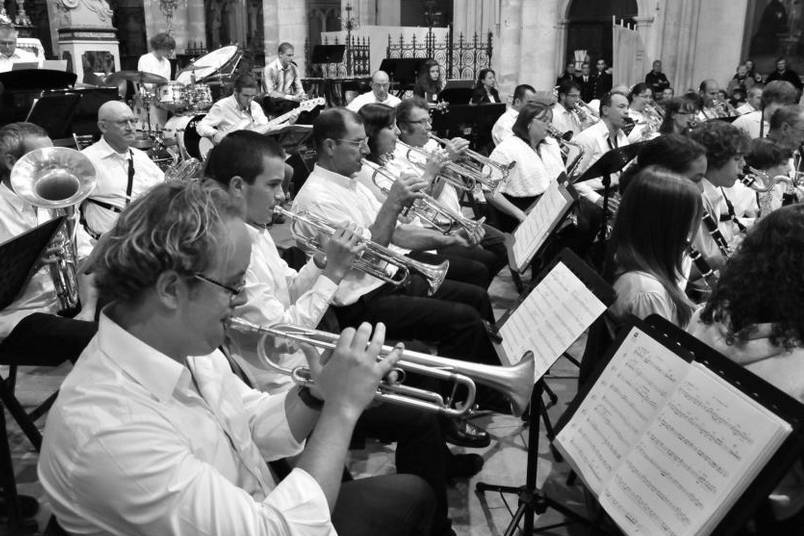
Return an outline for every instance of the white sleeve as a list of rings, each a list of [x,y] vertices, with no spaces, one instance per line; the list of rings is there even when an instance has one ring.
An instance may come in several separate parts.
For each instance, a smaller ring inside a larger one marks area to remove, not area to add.
[[[218,132],[217,127],[221,122],[223,118],[223,110],[219,103],[215,103],[212,107],[206,115],[206,116],[199,121],[196,126],[196,129],[199,135],[205,137],[212,137]]]

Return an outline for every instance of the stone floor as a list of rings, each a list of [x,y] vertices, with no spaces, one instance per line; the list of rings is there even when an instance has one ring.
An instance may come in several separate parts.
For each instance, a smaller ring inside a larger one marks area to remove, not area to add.
[[[517,505],[517,496],[490,492],[480,495],[475,492],[475,485],[479,482],[517,486],[525,484],[528,427],[519,418],[494,414],[476,418],[475,422],[489,432],[493,438],[491,447],[474,451],[482,454],[485,460],[485,468],[475,477],[468,480],[457,480],[449,489],[450,517],[459,536],[503,535]],[[583,513],[583,494],[580,486],[566,486],[568,467],[566,463],[558,463],[551,454],[543,426],[540,430],[537,472],[537,484],[549,497],[579,512]],[[19,492],[37,497],[43,505],[37,520],[43,530],[49,516],[49,509],[36,476],[37,455],[11,418],[7,413],[10,439]],[[24,404],[33,406],[57,388],[70,368],[68,364],[56,369],[30,368],[21,370],[18,379],[17,394]],[[349,468],[356,477],[394,472],[393,445],[386,445],[369,440],[364,449],[350,451]],[[550,418],[555,422],[575,395],[577,368],[566,359],[560,358],[547,377],[547,383],[557,395],[558,401],[549,411]],[[497,317],[514,303],[516,293],[509,272],[504,269],[493,283],[490,292]],[[538,527],[565,521],[563,515],[549,509],[535,521]],[[558,535],[586,534],[586,530],[575,524],[551,529],[541,534]],[[586,339],[582,337],[569,350],[570,355],[580,357]],[[276,230],[277,244],[287,244],[287,235],[282,225]],[[0,535],[9,533],[0,526]],[[37,424],[44,426],[44,418]],[[7,372],[0,367],[0,374]]]

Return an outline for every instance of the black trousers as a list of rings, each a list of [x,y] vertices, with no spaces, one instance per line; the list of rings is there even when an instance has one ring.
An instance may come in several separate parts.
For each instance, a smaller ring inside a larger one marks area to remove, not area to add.
[[[0,344],[3,364],[27,366],[57,366],[68,360],[74,363],[97,331],[97,323],[77,320],[44,313],[34,313],[21,320]]]
[[[433,494],[428,484],[418,477],[413,475],[395,474],[356,480],[342,484],[331,518],[335,528],[339,534],[353,536],[420,536],[429,534],[434,505]]]
[[[484,264],[474,259],[459,255],[443,254],[439,251],[438,255],[425,252],[415,251],[410,251],[407,256],[417,261],[435,265],[441,264],[445,260],[449,260],[449,267],[446,275],[446,279],[477,286],[484,289],[488,287],[489,273]]]
[[[502,232],[513,232],[520,223],[517,219],[503,212],[489,204],[489,214],[488,218],[491,224]],[[518,208],[524,211],[532,205],[540,196],[517,197],[511,196],[507,194],[503,194],[507,200]]]
[[[507,251],[505,245],[505,234],[496,228],[489,225],[484,224],[485,234],[483,239],[479,245],[473,247],[469,247],[454,245],[438,250],[439,255],[452,259],[458,257],[467,259],[482,263],[486,270],[487,276],[487,280],[482,286],[487,289],[491,282],[500,270],[508,264]]]

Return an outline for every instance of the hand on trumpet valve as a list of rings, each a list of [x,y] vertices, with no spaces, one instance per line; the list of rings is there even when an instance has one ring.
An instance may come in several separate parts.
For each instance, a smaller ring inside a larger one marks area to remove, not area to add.
[[[440,173],[445,165],[449,160],[449,156],[446,151],[439,149],[439,150],[431,152],[428,156],[424,166],[422,176],[434,178]]]
[[[462,159],[465,156],[466,152],[469,148],[470,142],[464,138],[456,137],[446,141],[444,148],[447,152],[450,160],[455,161]]]
[[[350,224],[346,227],[338,227],[332,235],[319,234],[319,239],[324,247],[325,254],[324,259],[324,274],[335,283],[339,283],[350,269],[355,259],[361,255],[366,245],[359,228],[355,224]]]
[[[423,196],[421,190],[429,184],[414,172],[402,172],[399,178],[391,186],[388,195],[388,200],[400,208],[408,206]]]
[[[478,245],[482,240],[485,234],[485,228],[481,225],[477,225],[474,229],[470,231],[465,228],[460,229],[454,236],[467,243],[464,244],[459,244],[467,247],[472,247]]]
[[[327,408],[331,408],[352,419],[357,419],[374,398],[381,382],[394,370],[396,362],[400,359],[403,348],[401,344],[380,361],[378,357],[385,337],[385,326],[381,323],[376,324],[373,334],[371,324],[363,323],[358,329],[348,328],[342,332],[332,353],[327,359],[311,359],[309,364],[312,377],[318,387],[315,394],[324,400]]]

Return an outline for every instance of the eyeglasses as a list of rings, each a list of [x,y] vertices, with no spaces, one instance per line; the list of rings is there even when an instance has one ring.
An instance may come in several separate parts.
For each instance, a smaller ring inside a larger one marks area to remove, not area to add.
[[[428,117],[417,120],[413,121],[414,120],[402,121],[409,124],[432,124],[432,118]]]
[[[245,281],[240,283],[237,287],[233,287],[224,284],[220,282],[208,277],[200,273],[194,273],[193,276],[195,278],[213,285],[225,290],[230,294],[230,303],[234,301],[240,294],[244,289],[246,285]]]
[[[362,146],[368,147],[368,143],[369,139],[367,137],[359,140],[341,139],[335,139],[335,141],[349,144],[358,147],[364,147]]]

